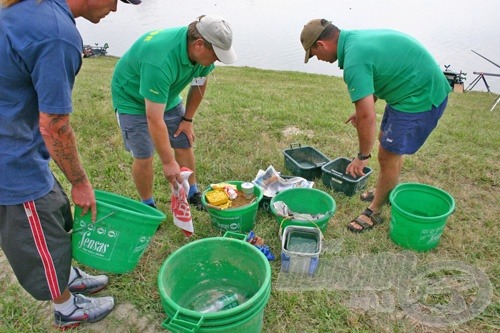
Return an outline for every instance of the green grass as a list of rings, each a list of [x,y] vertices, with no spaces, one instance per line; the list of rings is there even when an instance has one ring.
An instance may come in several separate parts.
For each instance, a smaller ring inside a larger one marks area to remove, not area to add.
[[[310,284],[311,290],[282,291],[279,256],[281,245],[278,235],[278,226],[273,216],[263,211],[258,212],[254,230],[271,248],[278,259],[272,262],[272,294],[265,310],[264,332],[493,332],[500,330],[499,277],[500,234],[496,225],[500,214],[499,205],[500,145],[498,108],[493,112],[488,111],[495,96],[484,92],[450,93],[449,105],[438,127],[418,153],[405,158],[401,181],[425,183],[442,188],[456,199],[456,210],[448,220],[440,245],[430,252],[412,254],[417,270],[438,261],[454,260],[476,268],[485,273],[494,288],[489,305],[479,316],[459,325],[435,328],[426,325],[406,315],[398,301],[397,286],[382,283],[388,275],[406,274],[398,270],[399,258],[407,253],[390,240],[388,222],[370,232],[358,235],[348,232],[345,225],[366,207],[356,196],[347,197],[329,189],[318,178],[315,187],[331,194],[338,206],[325,234],[325,251],[320,258],[321,264],[338,264],[338,269],[329,279]],[[357,136],[353,127],[343,123],[354,110],[341,77],[221,66],[210,76],[206,96],[195,117],[197,177],[202,190],[212,183],[230,180],[253,180],[258,170],[272,165],[284,174],[283,150],[296,143],[316,148],[330,158],[354,156],[358,150]],[[131,157],[124,150],[112,108],[109,84],[116,58],[85,59],[74,90],[75,111],[72,117],[72,124],[77,134],[82,160],[95,188],[138,199],[136,191],[130,176]],[[104,293],[114,295],[119,303],[132,303],[152,327],[149,331],[162,331],[160,324],[166,317],[161,304],[156,282],[159,267],[170,254],[188,242],[222,234],[212,226],[207,213],[194,211],[195,234],[188,241],[173,223],[169,208],[170,188],[156,159],[155,195],[161,210],[167,214],[167,220],[156,234],[137,267],[131,274],[111,275],[111,283]],[[50,311],[31,300],[17,284],[8,282],[0,273],[0,332],[41,332],[49,330],[52,321]],[[141,332],[140,325],[129,320],[111,317],[103,321],[104,331]],[[423,301],[444,307],[453,300],[453,292],[445,292],[426,298],[419,294]],[[375,149],[369,165],[374,171],[368,182],[369,187],[374,185],[378,169]],[[473,304],[477,291],[474,286],[463,292],[467,304]],[[362,298],[374,300],[368,307],[356,308],[352,302]],[[81,332],[92,332],[100,325],[83,325]],[[69,185],[56,169],[58,177],[69,194]],[[377,105],[379,121],[385,105],[381,100]],[[359,290],[366,284],[374,286],[373,290]],[[389,207],[384,214],[387,221],[391,213]],[[339,287],[336,277],[346,281]]]

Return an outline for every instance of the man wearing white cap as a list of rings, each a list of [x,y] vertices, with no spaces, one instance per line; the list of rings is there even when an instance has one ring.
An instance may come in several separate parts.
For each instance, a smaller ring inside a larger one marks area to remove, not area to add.
[[[185,166],[194,172],[189,179],[190,188],[188,195],[189,204],[202,211],[201,194],[197,187],[193,146],[195,138],[193,123],[197,109],[201,102],[207,85],[207,75],[215,69],[214,62],[218,60],[228,65],[236,61],[236,55],[232,47],[232,31],[230,25],[222,17],[202,15],[188,26],[151,31],[141,36],[121,58],[116,65],[111,84],[113,104],[121,130],[125,147],[133,155],[132,176],[142,202],[156,208],[153,193],[153,155],[156,150],[161,161],[164,175],[171,184],[182,183],[180,168]],[[191,84],[184,107],[180,94],[189,83]]]
[[[0,0],[0,129],[0,244],[20,284],[33,298],[43,301],[51,300],[54,308],[54,326],[63,330],[78,326],[83,322],[93,323],[102,319],[113,310],[115,302],[113,297],[86,297],[108,286],[107,275],[92,276],[71,265],[72,261],[71,232],[73,224],[70,201],[63,188],[55,178],[51,169],[51,159],[59,167],[70,185],[72,201],[95,221],[97,212],[94,190],[79,158],[74,131],[70,123],[70,115],[73,111],[72,90],[76,76],[82,65],[82,39],[77,29],[75,19],[80,17],[96,24],[108,14],[117,10],[117,0]],[[140,0],[121,0],[128,3],[139,4]]]

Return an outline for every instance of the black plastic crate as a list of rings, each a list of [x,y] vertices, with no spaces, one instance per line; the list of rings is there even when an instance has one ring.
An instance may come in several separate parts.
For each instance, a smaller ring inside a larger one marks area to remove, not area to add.
[[[368,166],[363,169],[365,175],[354,179],[351,175],[345,173],[347,166],[351,163],[350,159],[343,157],[339,157],[322,166],[322,179],[325,186],[329,187],[336,191],[341,192],[348,196],[351,196],[360,190],[366,187],[367,180],[372,171]]]
[[[317,178],[321,177],[322,172],[321,167],[330,161],[330,159],[313,147],[308,146],[294,145],[292,144],[290,148],[283,151],[284,157],[284,163],[287,170],[294,176],[299,176],[311,181]]]

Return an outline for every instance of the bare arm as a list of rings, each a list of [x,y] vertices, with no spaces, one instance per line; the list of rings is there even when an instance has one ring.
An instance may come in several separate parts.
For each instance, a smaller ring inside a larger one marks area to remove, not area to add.
[[[92,214],[92,220],[95,221],[96,217],[96,204],[94,191],[92,186],[80,161],[77,149],[76,139],[72,128],[69,121],[69,115],[57,115],[40,112],[39,122],[40,132],[44,140],[46,146],[52,158],[68,180],[72,184],[71,194],[74,204],[82,208],[82,213],[86,214],[89,208]]]
[[[180,183],[182,180],[180,173],[180,168],[173,154],[170,144],[168,129],[164,121],[163,117],[166,105],[162,103],[155,103],[145,98],[146,110],[146,114],[148,123],[148,127],[153,143],[162,163],[164,176],[167,178],[170,183],[175,184],[175,180]]]
[[[369,155],[371,152],[375,142],[376,136],[376,122],[375,103],[375,99],[373,95],[369,95],[355,102],[355,114],[348,119],[346,123],[351,122],[356,128],[358,136],[359,146],[359,151],[364,155]],[[347,168],[347,172],[353,176],[360,176],[364,175],[363,169],[367,164],[369,160],[360,160],[356,157]]]
[[[190,86],[187,97],[186,103],[186,107],[185,118],[193,119],[198,108],[202,100],[207,86],[208,80],[205,80],[204,84],[200,86]],[[188,138],[188,139],[192,147],[195,140],[195,135],[193,126],[193,122],[188,122],[182,121],[174,135],[176,138],[180,133],[184,132]]]

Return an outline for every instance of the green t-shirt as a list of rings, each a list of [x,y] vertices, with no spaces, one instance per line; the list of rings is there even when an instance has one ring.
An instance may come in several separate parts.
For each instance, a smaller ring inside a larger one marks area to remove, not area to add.
[[[434,106],[440,105],[451,90],[449,83],[433,57],[418,41],[407,35],[393,30],[342,30],[339,37],[338,46],[338,65],[343,71],[344,80],[347,85],[352,103],[371,94],[386,101],[390,106],[399,111],[412,113],[428,111]]]
[[[114,109],[127,114],[145,114],[145,98],[153,102],[166,104],[166,111],[171,109],[181,102],[181,92],[195,77],[205,77],[215,68],[213,64],[207,67],[198,64],[194,64],[188,59],[187,42],[187,27],[151,31],[140,37],[116,64],[111,83],[112,97]]]

